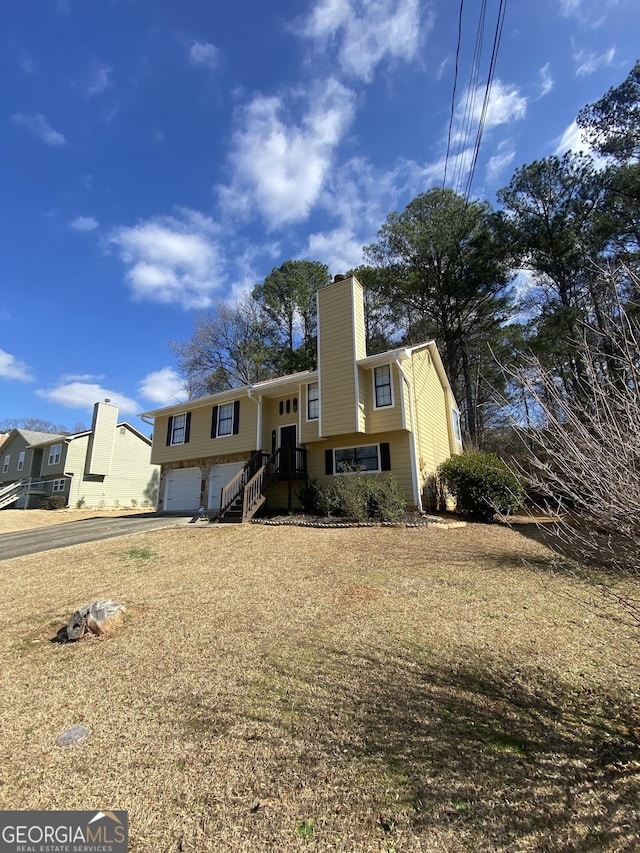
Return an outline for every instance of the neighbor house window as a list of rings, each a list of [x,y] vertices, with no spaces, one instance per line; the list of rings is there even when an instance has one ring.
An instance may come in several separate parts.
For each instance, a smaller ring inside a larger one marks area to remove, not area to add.
[[[393,402],[390,365],[383,365],[374,369],[375,405],[376,408],[392,406]]]
[[[319,419],[319,389],[318,382],[308,384],[307,389],[307,420]]]
[[[10,463],[10,454],[6,454],[4,458],[3,469],[3,473],[9,472],[8,471]]]
[[[55,479],[53,481],[52,492],[61,492],[65,490],[65,479]]]
[[[50,447],[49,451],[48,464],[53,465],[60,463],[62,444],[57,444]]]
[[[452,417],[454,437],[457,442],[461,443],[462,439],[461,438],[460,415],[456,409],[452,409]]]
[[[24,467],[25,455],[25,451],[20,451],[19,456],[17,468],[18,471],[22,471]]]

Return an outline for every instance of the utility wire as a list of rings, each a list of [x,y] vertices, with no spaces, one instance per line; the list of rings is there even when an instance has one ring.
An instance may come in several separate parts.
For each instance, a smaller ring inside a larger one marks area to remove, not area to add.
[[[450,150],[452,129],[455,107],[459,62],[460,49],[461,45],[462,24],[464,0],[460,0],[458,23],[458,30],[455,63],[454,78],[451,107],[448,130],[447,146],[445,158],[443,179],[442,184],[442,191],[444,192],[446,182],[448,161]]]
[[[479,89],[479,78],[486,17],[487,0],[482,0],[476,32],[474,51],[466,94],[465,106],[459,134],[452,188],[458,193],[459,184],[462,180],[466,159],[464,155],[469,147],[476,107],[476,101]]]
[[[489,69],[480,119],[478,125],[471,166],[467,179],[465,191],[464,195],[465,199],[465,204],[468,204],[475,171],[488,108],[497,59],[502,33],[506,9],[507,0],[500,0],[498,15],[491,56]]]

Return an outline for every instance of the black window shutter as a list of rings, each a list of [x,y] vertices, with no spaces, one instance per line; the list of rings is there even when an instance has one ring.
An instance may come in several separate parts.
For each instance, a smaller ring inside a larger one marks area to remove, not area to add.
[[[172,435],[173,420],[173,416],[170,416],[168,420],[167,435],[166,440],[166,444],[168,447],[171,443]]]
[[[234,403],[233,412],[233,426],[232,431],[233,435],[237,435],[239,431],[239,415],[240,401],[236,400]]]
[[[218,406],[214,406],[212,410],[211,436],[211,438],[216,438],[217,434],[217,426],[218,410]]]
[[[185,426],[185,430],[184,443],[188,443],[190,439],[191,412],[186,413]]]
[[[390,453],[390,446],[388,442],[380,443],[380,454],[381,470],[386,471],[391,470]]]
[[[331,475],[334,473],[333,468],[333,451],[329,449],[325,450],[325,472],[327,475]]]

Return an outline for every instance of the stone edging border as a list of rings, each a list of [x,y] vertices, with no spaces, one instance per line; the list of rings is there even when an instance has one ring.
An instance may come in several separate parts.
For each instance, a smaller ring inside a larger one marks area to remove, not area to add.
[[[467,526],[465,521],[445,521],[435,516],[426,516],[416,522],[354,522],[320,521],[298,520],[294,518],[288,519],[262,519],[258,518],[251,519],[251,523],[266,526],[285,526],[321,529],[372,528],[384,527],[413,529],[411,530],[431,528],[442,529],[453,529]]]

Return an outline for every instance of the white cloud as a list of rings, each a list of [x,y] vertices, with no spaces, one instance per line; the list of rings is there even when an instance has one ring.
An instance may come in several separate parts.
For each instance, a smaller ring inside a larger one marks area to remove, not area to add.
[[[211,69],[215,69],[218,65],[219,57],[219,49],[212,44],[194,41],[189,50],[189,59],[192,64],[204,67]]]
[[[40,114],[34,114],[16,113],[11,117],[14,122],[23,126],[34,136],[49,145],[54,146],[62,146],[66,144],[66,140],[64,135],[53,129],[49,124],[44,115]]]
[[[560,156],[570,150],[576,152],[592,153],[590,146],[583,139],[581,130],[574,120],[556,140],[556,146],[554,154]]]
[[[34,381],[31,375],[29,366],[24,362],[18,361],[15,357],[4,350],[0,349],[0,378],[13,379],[21,381]]]
[[[170,304],[178,304],[185,308],[205,308],[212,304],[212,295],[221,285],[225,278],[216,237],[219,228],[212,220],[195,211],[179,208],[177,216],[166,216],[153,218],[131,227],[120,227],[111,234],[109,242],[117,248],[120,258],[127,267],[127,278],[137,299]]]
[[[504,171],[512,162],[515,156],[515,150],[511,140],[505,140],[498,145],[496,153],[489,159],[486,169],[486,179],[489,183],[493,183]]]
[[[53,388],[36,390],[36,394],[50,402],[74,409],[84,408],[92,409],[95,403],[101,400],[108,399],[124,413],[135,414],[139,409],[139,405],[135,400],[117,392],[107,389],[100,385],[93,383],[75,381],[66,383],[62,382]]]
[[[386,59],[397,61],[412,61],[418,57],[421,35],[433,26],[434,18],[430,14],[423,26],[420,18],[421,6],[419,0],[318,0],[310,15],[303,23],[301,30],[303,35],[315,41],[321,49],[326,49],[328,40],[333,42],[332,48],[345,72],[366,82],[370,82],[379,63]]]
[[[70,222],[69,226],[74,230],[84,232],[95,230],[99,224],[97,220],[93,217],[78,216],[78,217]]]
[[[574,51],[573,58],[577,66],[575,73],[576,77],[586,76],[593,73],[602,67],[611,65],[615,57],[616,50],[613,46],[600,55],[583,50]]]
[[[560,0],[560,9],[561,13],[564,17],[568,17],[576,14],[581,10],[582,0]]]
[[[520,94],[518,87],[512,84],[506,84],[497,78],[493,81],[484,122],[484,131],[489,130],[494,127],[525,118],[527,105],[527,98]],[[452,141],[457,142],[464,141],[469,144],[473,143],[481,116],[485,92],[485,85],[481,84],[473,90],[467,89],[457,103],[454,118],[454,124],[452,132]]]
[[[334,150],[347,132],[354,114],[354,93],[334,79],[329,79],[310,93],[306,112],[297,123],[287,123],[283,99],[276,97],[257,96],[241,112],[241,128],[234,133],[230,161],[235,171],[230,185],[218,187],[221,205],[229,214],[248,215],[256,205],[272,228],[304,220],[316,202],[332,165]]]
[[[140,392],[144,398],[160,405],[169,405],[187,400],[188,396],[183,381],[173,368],[165,367],[146,376],[140,383]]]
[[[548,61],[539,71],[541,88],[540,93],[537,97],[541,98],[551,92],[554,86],[554,81],[550,72],[550,64]]]
[[[88,97],[100,94],[112,85],[111,76],[113,68],[105,65],[98,65],[89,72],[86,79],[86,93]]]

